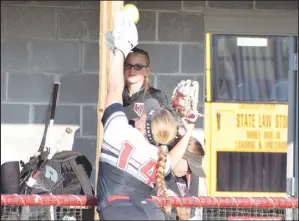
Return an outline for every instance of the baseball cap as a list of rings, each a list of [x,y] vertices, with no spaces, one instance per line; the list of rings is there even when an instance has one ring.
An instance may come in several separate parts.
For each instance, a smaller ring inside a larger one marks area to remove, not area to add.
[[[154,109],[159,108],[161,107],[157,99],[153,98],[149,98],[145,100],[144,103],[144,112],[148,115],[150,111]]]
[[[202,162],[203,156],[196,154],[194,154],[188,151],[186,151],[183,157],[183,159],[187,160],[189,166],[192,173],[193,174],[198,177],[201,177],[206,178],[205,172],[204,171],[202,167]]]

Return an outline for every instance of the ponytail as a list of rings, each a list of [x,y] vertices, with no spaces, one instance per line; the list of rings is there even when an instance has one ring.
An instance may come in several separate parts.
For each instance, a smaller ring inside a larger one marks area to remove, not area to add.
[[[148,73],[144,78],[144,85],[145,91],[149,89],[150,88],[150,84],[149,75]]]
[[[166,145],[160,145],[159,149],[157,167],[156,180],[156,184],[158,188],[158,192],[164,197],[167,198],[168,194],[167,193],[167,189],[165,181],[165,172],[167,156],[168,149]],[[171,213],[172,206],[168,201],[164,207],[164,210],[169,216]]]
[[[150,140],[154,141],[154,145],[156,145],[159,151],[158,154],[158,158],[156,166],[156,186],[159,194],[157,195],[162,195],[164,198],[168,197],[168,193],[165,181],[165,175],[166,163],[167,159],[168,147],[166,144],[168,144],[176,137],[177,133],[177,123],[174,118],[173,114],[167,110],[163,108],[159,108],[153,109],[153,113],[149,115],[150,117],[147,118],[147,136]],[[170,215],[172,208],[169,201],[166,201],[166,205],[164,207],[164,212]]]

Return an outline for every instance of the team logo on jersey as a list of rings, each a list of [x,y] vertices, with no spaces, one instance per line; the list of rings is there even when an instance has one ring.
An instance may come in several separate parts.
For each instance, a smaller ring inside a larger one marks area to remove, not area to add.
[[[186,192],[186,188],[187,188],[185,183],[180,183],[178,182],[176,183],[179,191],[180,191],[182,197],[183,196],[184,196]]]
[[[140,117],[142,114],[144,110],[144,103],[135,103],[134,106],[134,110],[136,114]]]

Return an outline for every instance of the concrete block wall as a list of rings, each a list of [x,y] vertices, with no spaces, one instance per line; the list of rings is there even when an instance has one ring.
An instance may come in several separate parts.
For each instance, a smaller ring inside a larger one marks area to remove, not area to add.
[[[10,124],[44,124],[48,117],[48,110],[51,97],[54,73],[60,75],[61,83],[58,100],[55,124],[78,124],[80,128],[75,135],[74,150],[79,151],[87,155],[95,167],[95,162],[97,119],[96,108],[98,97],[98,78],[99,60],[98,56],[99,14],[99,1],[1,1],[1,123]]]
[[[79,124],[80,128],[75,137],[74,150],[81,151],[94,163],[95,159],[97,118],[96,107],[98,96],[98,65],[99,1],[1,1],[1,123],[17,124],[44,123],[47,118],[47,110],[50,100],[52,87],[53,75],[58,73],[61,78],[61,89],[59,95],[56,123],[61,124]],[[198,80],[201,87],[200,98],[202,104],[204,99],[204,21],[203,10],[207,8],[215,8],[237,10],[298,10],[298,3],[293,1],[176,1],[133,1],[140,10],[140,20],[138,24],[140,47],[148,51],[150,55],[152,66],[151,81],[154,86],[164,91],[170,99],[173,88],[180,80],[189,78]],[[199,119],[196,127],[203,127],[203,120]]]

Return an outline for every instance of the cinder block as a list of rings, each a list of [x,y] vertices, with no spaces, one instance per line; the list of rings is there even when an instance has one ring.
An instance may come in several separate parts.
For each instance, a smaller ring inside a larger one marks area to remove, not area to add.
[[[5,26],[6,15],[5,17],[6,13],[6,8],[1,5],[1,41],[4,36]],[[1,3],[2,5],[2,0]]]
[[[177,73],[179,70],[179,45],[175,45],[152,44],[139,44],[138,47],[148,52],[151,62],[151,69],[152,73]]]
[[[82,134],[83,136],[86,135],[96,136],[97,132],[97,110],[96,105],[94,106],[83,106],[83,117]]]
[[[52,76],[37,74],[28,74],[24,75],[14,74],[9,74],[8,89],[8,100],[10,101],[27,102],[50,102],[50,101],[52,94],[53,78]]]
[[[156,76],[152,74],[148,75],[150,76],[150,85],[155,88],[156,88]]]
[[[253,9],[253,1],[208,1],[209,7],[213,8],[232,9]],[[258,2],[257,0],[256,2]]]
[[[140,9],[160,10],[179,10],[181,7],[181,1],[137,1],[137,7]]]
[[[83,7],[86,8],[96,9],[100,9],[100,1],[82,1],[83,3]]]
[[[298,1],[256,1],[256,8],[259,9],[264,9],[281,10],[297,10],[298,12]]]
[[[35,8],[33,11],[33,22],[31,26],[33,33],[33,37],[44,38],[56,38],[56,26],[55,9],[53,8]]]
[[[1,102],[6,99],[6,75],[5,73],[1,73]]]
[[[165,13],[159,13],[159,41],[169,41],[192,42],[204,42],[204,17],[199,13],[194,14],[188,13],[182,13],[169,12]]]
[[[83,46],[83,55],[84,53],[83,60],[83,72],[94,73],[98,73],[99,71],[99,44],[97,43],[93,43],[85,42]]]
[[[204,45],[202,44],[183,44],[182,47],[182,72],[185,73],[204,73],[204,58],[205,60],[204,53]]]
[[[7,7],[6,26],[5,35],[10,37],[17,38],[28,38],[32,37],[45,38],[56,38],[56,32],[55,9],[51,8],[42,8],[20,7]]]
[[[1,5],[26,5],[30,4],[30,1],[1,1]]]
[[[79,152],[87,157],[90,162],[95,170],[96,167],[96,162],[95,164],[96,156],[96,139],[84,138],[78,138],[76,137],[74,141],[73,150],[74,151]]]
[[[206,1],[183,1],[183,9],[188,10],[200,10],[205,8],[206,6]]]
[[[44,40],[32,40],[32,50],[31,67],[33,72],[41,72],[39,71],[54,73],[58,73],[62,72],[63,74],[77,72],[80,68],[80,51],[81,51],[79,42],[60,41]]]
[[[135,4],[136,6],[135,1],[136,0],[125,0],[124,3],[124,5],[129,4],[127,3]]]
[[[157,76],[158,79],[157,88],[163,91],[167,96],[170,101],[170,99],[171,97],[174,89],[181,80],[188,80],[186,79],[197,80],[199,83],[199,100],[202,101],[203,99],[203,91],[204,93],[203,87],[204,83],[203,80],[204,80],[202,76],[197,76],[179,75],[181,76],[175,75],[166,75],[168,76],[162,75],[164,76]]]
[[[99,10],[83,10],[83,20],[82,18],[83,26],[83,39],[86,40],[92,40],[99,41]]]
[[[31,1],[31,4],[34,5],[48,6],[57,7],[67,7],[78,8],[82,7],[82,1]]]
[[[31,25],[32,19],[32,14],[33,8],[26,7],[7,7],[6,26],[6,28],[5,32],[6,36],[19,37],[32,37],[33,33],[32,32],[32,23]]]
[[[155,40],[156,24],[156,13],[154,12],[140,11],[140,19],[137,25],[138,32],[140,41],[153,41]]]
[[[98,99],[98,92],[99,84],[98,75],[95,75],[87,74],[85,75],[63,76],[61,79],[61,86],[60,97],[59,101],[63,103],[97,103]]]
[[[75,39],[94,40],[98,41],[99,35],[99,9],[95,10],[91,9],[89,10],[75,9],[60,9],[58,13],[58,24],[59,35],[58,35],[60,39]]]
[[[59,105],[58,105],[56,109],[55,116],[55,124],[72,124],[81,126],[80,125],[80,106]],[[47,123],[50,117],[50,115],[51,105],[34,105],[33,108],[33,112],[34,114],[33,119],[33,123],[38,124],[43,124]]]
[[[1,125],[2,123],[7,124],[28,124],[29,122],[29,113],[30,107],[29,105],[21,104],[5,104],[1,103]]]
[[[27,42],[23,40],[8,40],[4,39],[1,43],[1,71],[4,72],[8,71],[11,72],[16,72],[27,73],[29,69],[29,60],[28,62],[29,53],[27,47]]]
[[[82,39],[83,35],[82,18],[82,10],[76,9],[59,9],[58,12],[58,38],[61,39]]]

